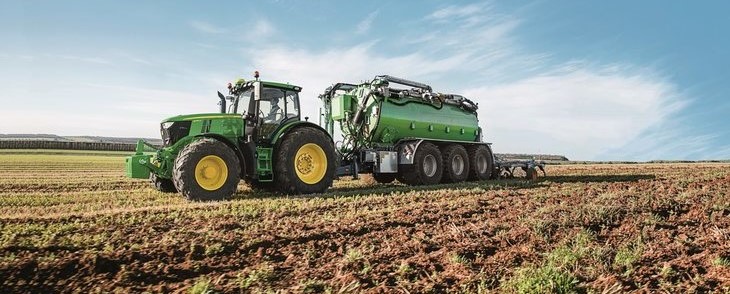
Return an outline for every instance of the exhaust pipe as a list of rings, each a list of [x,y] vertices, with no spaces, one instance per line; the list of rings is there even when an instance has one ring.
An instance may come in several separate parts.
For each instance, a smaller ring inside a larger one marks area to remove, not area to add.
[[[226,99],[224,95],[220,92],[218,90],[218,96],[220,99],[219,103],[218,103],[220,106],[220,112],[222,113],[226,113]]]

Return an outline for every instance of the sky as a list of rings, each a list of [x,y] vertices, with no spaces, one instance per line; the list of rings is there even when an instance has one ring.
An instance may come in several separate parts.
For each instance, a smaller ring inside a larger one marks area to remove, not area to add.
[[[257,69],[264,80],[286,82],[304,87],[300,97],[304,115],[316,118],[320,104],[317,95],[334,82],[365,82],[382,73],[427,83],[439,92],[463,94],[478,103],[480,125],[496,153],[535,153],[564,155],[573,160],[730,159],[730,37],[730,1],[432,1],[14,1],[0,0],[0,133],[30,133],[159,138],[159,121],[172,115],[218,111],[216,91],[224,91],[226,83],[241,77],[248,80]]]

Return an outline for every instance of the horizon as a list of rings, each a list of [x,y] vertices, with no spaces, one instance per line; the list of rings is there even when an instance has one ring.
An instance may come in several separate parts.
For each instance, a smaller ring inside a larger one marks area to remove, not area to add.
[[[122,3],[86,1],[67,3],[44,1],[6,3],[0,15],[0,64],[0,103],[0,134],[43,134],[137,138],[159,138],[159,122],[166,117],[188,113],[217,112],[217,91],[236,78],[250,79],[254,70],[260,71],[262,80],[288,82],[302,87],[302,117],[315,118],[320,104],[316,95],[335,82],[362,82],[382,73],[430,84],[435,91],[461,94],[479,103],[480,126],[485,130],[485,141],[493,143],[494,153],[557,154],[579,161],[715,160],[730,159],[728,80],[730,68],[730,41],[723,37],[730,22],[723,14],[730,5],[719,1],[704,6],[659,1],[595,3],[549,3],[545,1],[522,1],[499,3],[490,1],[393,3],[378,1],[364,3],[264,1],[250,6],[235,2],[205,3],[145,2]]]

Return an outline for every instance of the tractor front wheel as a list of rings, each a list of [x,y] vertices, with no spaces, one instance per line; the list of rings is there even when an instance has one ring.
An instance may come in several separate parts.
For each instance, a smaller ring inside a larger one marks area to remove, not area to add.
[[[222,142],[211,138],[205,138],[193,142],[184,147],[175,160],[173,174],[173,181],[177,190],[190,200],[201,201],[222,200],[228,198],[234,194],[240,181],[240,166],[238,158],[232,149]]]
[[[285,136],[276,152],[275,173],[276,184],[281,192],[285,194],[300,194],[323,193],[331,186],[334,178],[336,161],[334,147],[328,136],[322,131],[308,127],[296,128]]]

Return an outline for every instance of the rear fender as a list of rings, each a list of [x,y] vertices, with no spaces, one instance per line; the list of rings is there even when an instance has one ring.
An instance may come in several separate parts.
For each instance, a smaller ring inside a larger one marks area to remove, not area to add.
[[[273,137],[272,142],[271,141],[272,146],[277,146],[277,145],[285,135],[295,129],[303,127],[311,127],[319,130],[326,134],[330,140],[330,141],[334,143],[332,138],[330,134],[323,128],[316,124],[310,122],[304,121],[297,121],[288,124],[281,127]]]

